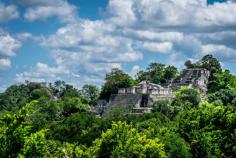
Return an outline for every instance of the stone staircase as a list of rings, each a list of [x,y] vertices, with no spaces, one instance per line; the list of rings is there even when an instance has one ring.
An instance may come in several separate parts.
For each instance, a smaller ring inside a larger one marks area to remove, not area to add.
[[[193,76],[193,72],[189,70],[185,70],[187,71],[183,74],[182,81],[183,82],[191,81]]]
[[[138,106],[140,105],[142,97],[142,94],[114,94],[110,96],[110,100],[108,104],[103,108],[105,108],[104,111],[103,116],[104,116],[108,115],[113,108],[121,108],[125,110],[126,110],[126,114],[131,112],[133,107]]]
[[[139,105],[140,103],[142,98],[142,94],[114,94],[116,95],[111,95],[110,102],[109,101],[108,106],[112,107],[117,106],[121,106],[121,107],[129,105],[134,105],[132,106]]]

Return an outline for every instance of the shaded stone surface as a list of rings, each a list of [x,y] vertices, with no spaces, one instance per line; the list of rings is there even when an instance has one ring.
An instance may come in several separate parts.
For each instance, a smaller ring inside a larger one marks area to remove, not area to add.
[[[204,93],[208,92],[207,91],[207,85],[210,74],[210,72],[208,70],[204,69],[188,69],[184,71],[181,76],[173,80],[171,84],[169,85],[173,91],[174,91],[181,87],[182,86],[187,86],[195,88],[199,90],[199,92]]]
[[[162,100],[171,100],[174,91],[178,90],[181,86],[186,86],[194,88],[204,95],[207,91],[207,87],[208,79],[210,75],[209,71],[205,69],[196,68],[194,69],[188,69],[183,72],[180,76],[172,80],[167,84],[163,85],[155,84],[148,81],[144,81],[140,82],[137,86],[126,88],[122,88],[118,90],[118,94],[112,94],[108,103],[103,107],[105,112],[106,113],[110,111],[113,107],[127,108],[131,106],[133,107],[130,111],[130,113],[135,113],[137,114],[145,112],[150,112],[152,108],[152,106],[155,101]]]

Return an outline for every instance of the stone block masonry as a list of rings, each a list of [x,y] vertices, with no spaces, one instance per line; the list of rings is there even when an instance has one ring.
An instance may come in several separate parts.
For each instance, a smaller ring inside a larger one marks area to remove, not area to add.
[[[157,84],[152,83],[148,81],[143,81],[141,82],[137,85],[133,87],[126,88],[122,88],[118,90],[118,94],[112,94],[108,103],[105,105],[106,113],[111,109],[115,107],[120,107],[124,108],[128,107],[133,106],[133,110],[130,111],[130,113],[137,113],[135,114],[146,112],[150,112],[153,104],[155,101],[162,100],[171,100],[174,91],[178,90],[181,86],[186,86],[191,87],[197,89],[201,93],[206,94],[207,90],[207,85],[210,74],[208,70],[199,68],[195,68],[193,69],[188,69],[184,71],[181,75],[174,79],[173,79],[167,84],[165,86]]]

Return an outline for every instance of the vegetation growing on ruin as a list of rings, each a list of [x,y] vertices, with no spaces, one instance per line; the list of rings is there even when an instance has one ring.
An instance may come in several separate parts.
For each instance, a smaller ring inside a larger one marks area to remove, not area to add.
[[[207,157],[236,157],[236,77],[227,70],[222,70],[219,61],[209,54],[194,64],[188,61],[185,64],[187,68],[191,68],[195,67],[208,69],[211,73],[210,80],[208,87],[207,99],[201,99],[202,95],[196,90],[191,88],[183,87],[176,91],[171,102],[163,100],[154,103],[152,112],[138,115],[124,113],[121,109],[114,109],[110,114],[105,117],[97,117],[90,112],[99,99],[108,99],[111,94],[117,92],[118,88],[123,88],[131,86],[142,80],[147,80],[157,83],[163,83],[167,80],[177,76],[180,72],[173,66],[168,66],[158,63],[151,63],[148,68],[137,73],[136,78],[131,77],[123,71],[116,69],[106,76],[104,84],[100,91],[95,85],[85,85],[80,91],[62,81],[58,81],[46,87],[38,83],[25,82],[24,84],[10,86],[2,93],[0,93],[0,157],[17,157],[21,158],[28,157],[67,157],[71,158],[78,157],[84,158],[97,157],[158,157],[162,158],[169,157],[173,158],[177,157],[181,158],[196,157],[202,158]]]

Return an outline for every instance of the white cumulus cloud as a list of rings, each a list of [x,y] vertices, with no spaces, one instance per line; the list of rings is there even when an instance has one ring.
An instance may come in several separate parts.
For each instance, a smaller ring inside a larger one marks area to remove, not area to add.
[[[52,82],[58,79],[58,80],[62,79],[59,77],[63,75],[68,75],[70,74],[70,70],[69,70],[63,66],[48,66],[47,64],[38,62],[35,67],[31,68],[31,70],[30,71],[26,71],[21,73],[17,73],[16,75],[16,79],[14,79],[18,82],[23,82],[26,80],[32,81],[39,82],[51,81]]]
[[[52,1],[26,1],[25,3],[31,4],[34,6],[30,6],[26,11],[24,15],[24,18],[30,21],[41,20],[46,20],[47,18],[54,17],[58,17],[61,22],[74,22],[76,19],[77,8],[73,5],[72,5],[65,1],[61,0],[57,0],[52,3]]]
[[[10,68],[11,67],[11,63],[10,59],[4,58],[1,59],[0,57],[0,70],[5,70]]]
[[[168,64],[181,66],[186,59],[195,60],[208,53],[214,54],[223,62],[236,62],[236,48],[235,44],[236,36],[236,4],[233,0],[223,3],[216,3],[208,6],[206,0],[110,0],[104,14],[103,18],[98,20],[92,20],[75,17],[76,8],[67,1],[58,0],[58,3],[50,3],[53,1],[42,1],[22,0],[30,6],[25,13],[25,18],[29,20],[43,20],[53,16],[59,17],[61,21],[68,19],[72,19],[73,23],[68,23],[62,26],[52,34],[43,36],[40,42],[41,46],[48,48],[55,65],[51,67],[47,65],[38,63],[33,69],[37,70],[18,74],[18,78],[39,78],[46,74],[55,74],[55,79],[59,76],[72,81],[79,81],[80,84],[88,82],[97,83],[101,83],[106,73],[115,67],[121,68],[128,63],[130,64],[135,63],[131,71],[132,75],[139,69],[138,62],[142,60],[150,52],[165,54]],[[67,73],[55,73],[61,71],[66,72],[66,70],[71,70]]]
[[[19,13],[16,6],[14,5],[7,5],[3,4],[0,0],[0,22],[5,22],[19,17]]]
[[[11,68],[11,58],[16,55],[17,50],[22,46],[20,45],[22,45],[20,41],[16,39],[6,32],[1,31],[0,34],[0,70],[6,70],[10,68]]]
[[[147,51],[151,52],[162,53],[169,53],[171,52],[173,48],[173,44],[170,42],[164,42],[160,43],[152,42],[142,42],[144,43],[140,43],[139,46],[140,47]]]
[[[10,35],[6,33],[1,33],[0,36],[0,55],[5,56],[6,56],[10,57],[15,55],[17,49],[21,47],[21,42],[17,40]]]

